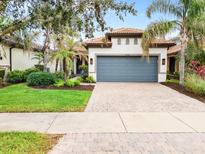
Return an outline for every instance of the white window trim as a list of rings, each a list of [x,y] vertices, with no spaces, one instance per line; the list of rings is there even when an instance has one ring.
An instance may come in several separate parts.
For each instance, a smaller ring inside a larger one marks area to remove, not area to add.
[[[118,38],[117,40],[117,44],[120,45],[122,44],[121,39],[122,38]]]
[[[137,45],[138,43],[138,38],[134,38],[134,45]]]
[[[126,38],[126,45],[129,45],[130,43],[130,39],[128,38]]]

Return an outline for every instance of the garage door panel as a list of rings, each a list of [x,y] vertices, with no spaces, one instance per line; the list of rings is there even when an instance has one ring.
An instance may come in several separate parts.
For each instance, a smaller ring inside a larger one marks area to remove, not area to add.
[[[150,57],[150,61],[149,62],[145,59],[140,57],[113,57],[99,56],[101,57],[97,57],[97,81],[102,82],[151,82],[156,82],[157,80],[157,57]]]

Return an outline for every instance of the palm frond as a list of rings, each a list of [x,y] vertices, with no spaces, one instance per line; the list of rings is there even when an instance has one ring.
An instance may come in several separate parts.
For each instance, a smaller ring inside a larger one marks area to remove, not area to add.
[[[149,25],[147,29],[145,31],[142,38],[142,45],[143,51],[144,56],[148,56],[149,54],[149,49],[150,45],[154,39],[156,39],[158,37],[164,36],[172,31],[177,29],[178,25],[178,22],[176,21],[171,21],[161,20],[156,22],[155,22]]]
[[[160,13],[169,14],[173,15],[177,17],[181,17],[183,16],[182,12],[183,14],[183,8],[180,3],[178,5],[174,4],[169,0],[154,0],[148,8],[147,11],[147,16],[150,17],[151,17],[153,13]]]

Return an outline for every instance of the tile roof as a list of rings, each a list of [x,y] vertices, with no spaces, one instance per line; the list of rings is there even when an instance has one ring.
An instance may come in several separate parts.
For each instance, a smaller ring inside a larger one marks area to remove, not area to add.
[[[112,46],[112,42],[104,37],[99,37],[101,38],[95,38],[87,40],[84,41],[84,44],[88,46],[96,47],[97,46],[101,47],[101,46],[103,47],[108,46],[106,47],[110,47]],[[166,46],[170,47],[171,46],[176,45],[175,42],[169,40],[161,39],[155,39],[151,44],[151,46],[157,46],[155,47],[160,46]]]
[[[181,45],[177,45],[170,47],[168,51],[168,54],[174,54],[178,53],[181,49]]]
[[[111,47],[112,46],[112,42],[109,42],[111,41],[105,38],[107,37],[98,37],[100,38],[95,38],[86,40],[82,43],[85,44],[86,46],[99,47]]]
[[[119,28],[117,29],[111,30],[111,31],[106,33],[106,36],[109,36],[107,37],[112,36],[142,36],[142,35],[144,31],[140,29],[134,28]]]

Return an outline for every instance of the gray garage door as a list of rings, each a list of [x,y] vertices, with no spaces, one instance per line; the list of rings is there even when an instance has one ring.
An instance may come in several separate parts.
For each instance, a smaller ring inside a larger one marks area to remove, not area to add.
[[[98,56],[97,59],[97,81],[100,82],[157,82],[158,78],[158,70],[157,57],[150,57],[150,61],[148,63],[147,59],[139,57],[134,57],[126,56],[121,57],[117,56],[108,56],[110,57],[104,56]]]

